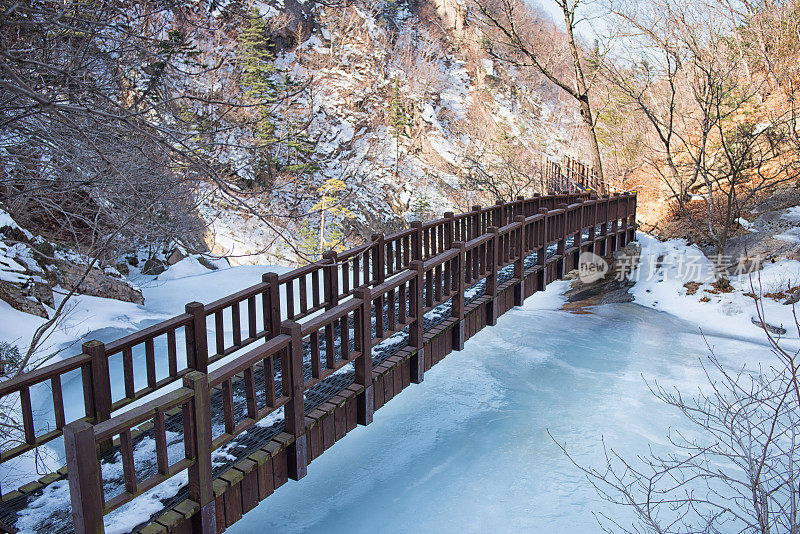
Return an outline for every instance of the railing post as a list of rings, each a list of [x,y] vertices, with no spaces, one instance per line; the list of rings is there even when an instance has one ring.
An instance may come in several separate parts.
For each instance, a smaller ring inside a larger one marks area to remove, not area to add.
[[[576,216],[577,227],[574,239],[574,244],[578,249],[576,253],[576,257],[574,263],[574,267],[577,268],[579,259],[578,259],[582,251],[583,240],[582,235],[583,235],[583,231],[584,211],[585,207],[583,202],[581,199],[581,206],[578,208]]]
[[[217,530],[213,484],[211,438],[212,433],[210,391],[207,376],[204,372],[193,371],[186,374],[183,379],[183,385],[193,391],[193,396],[191,401],[184,410],[184,439],[194,458],[194,463],[188,468],[188,489],[189,499],[199,504],[200,511],[192,516],[192,532],[206,534],[216,534]]]
[[[468,240],[474,239],[482,235],[481,228],[481,209],[482,209],[480,205],[473,205],[471,208],[471,212],[474,214],[471,216],[472,222],[472,234]]]
[[[502,200],[497,200],[495,204],[496,205],[494,221],[494,225],[499,228],[506,225],[505,209],[505,202]]]
[[[611,234],[613,237],[613,241],[610,253],[612,253],[619,249],[619,201],[620,195],[617,191],[613,196],[613,218],[612,223]]]
[[[277,273],[271,272],[262,274],[262,282],[269,284],[265,294],[266,298],[262,300],[264,321],[269,325],[269,335],[264,337],[266,342],[279,334],[281,321],[280,299],[279,278]]]
[[[68,480],[73,522],[76,534],[95,534],[104,532],[103,514],[104,510],[102,491],[100,483],[100,471],[93,425],[85,421],[79,420],[66,425],[63,430],[63,434],[68,474]]]
[[[108,361],[104,343],[94,340],[82,344],[82,351],[91,357],[91,386],[84,384],[84,395],[89,394],[91,398],[92,412],[85,415],[93,418],[94,424],[109,420],[112,409],[112,399]],[[100,450],[105,451],[112,447],[112,440],[108,439],[100,443]]]
[[[326,263],[324,267],[323,277],[325,301],[327,302],[326,309],[327,311],[338,305],[339,295],[339,285],[338,266],[337,253],[333,249],[323,253],[323,258]]]
[[[516,196],[516,200],[519,207],[518,210],[515,210],[514,215],[519,215],[526,216],[525,205],[525,197],[521,195],[517,195],[519,196]]]
[[[411,260],[422,260],[422,221],[412,221],[411,226],[414,231],[411,236]]]
[[[452,248],[458,249],[459,251],[453,271],[456,278],[456,287],[451,302],[451,315],[458,320],[452,329],[452,346],[453,350],[458,351],[463,350],[465,340],[464,331],[465,298],[464,297],[465,288],[466,262],[465,244],[463,241],[453,242]]]
[[[289,368],[281,371],[290,373],[289,384],[290,382],[289,400],[284,406],[284,416],[286,428],[286,432],[294,436],[296,440],[286,448],[289,476],[294,480],[299,480],[305,476],[307,471],[307,452],[304,416],[304,398],[303,353],[301,325],[293,321],[284,321],[281,326],[281,332],[291,337],[289,348]]]
[[[557,252],[561,257],[558,263],[556,278],[558,279],[562,279],[566,271],[566,249],[565,245],[567,237],[567,211],[568,207],[567,204],[562,203],[558,206],[563,212],[559,217],[559,226],[557,230],[558,239]]]
[[[495,326],[498,315],[496,301],[498,281],[499,251],[499,227],[492,226],[487,229],[489,234],[493,234],[492,239],[488,242],[491,250],[489,251],[487,260],[489,263],[490,271],[487,276],[486,281],[486,295],[492,298],[486,303],[486,318],[488,326]]]
[[[192,319],[185,328],[185,332],[187,353],[187,365],[190,369],[199,371],[206,374],[208,370],[208,353],[206,323],[204,308],[204,304],[197,302],[190,302],[185,307],[185,313],[192,315]]]
[[[372,323],[371,319],[372,311],[371,289],[367,288],[357,288],[352,295],[357,299],[361,299],[362,303],[358,311],[358,326],[356,334],[361,351],[361,355],[355,360],[355,382],[366,389],[356,398],[357,408],[357,422],[361,425],[368,425],[373,421],[374,405],[374,395],[372,377]],[[376,313],[383,313],[382,309],[376,309]]]
[[[537,264],[541,266],[539,277],[538,290],[543,291],[545,290],[548,282],[547,275],[547,259],[548,237],[548,219],[547,215],[549,210],[546,208],[540,208],[539,213],[543,215],[541,232],[542,240],[540,247],[537,251]]]
[[[374,247],[372,257],[373,278],[375,281],[375,285],[381,284],[385,281],[386,267],[384,234],[372,234],[371,239],[374,243]]]
[[[637,199],[637,193],[633,192],[629,201],[633,203],[632,208],[630,212],[629,232],[628,241],[632,242],[636,240],[636,221]]]
[[[524,283],[525,284],[524,264],[526,253],[524,249],[525,241],[524,235],[525,227],[525,217],[522,215],[518,215],[514,218],[514,222],[519,223],[520,227],[517,233],[515,246],[517,254],[517,258],[514,264],[514,277],[520,280],[514,289],[514,306],[521,306],[525,297]]]
[[[608,232],[609,223],[608,221],[610,213],[610,195],[604,194],[602,198],[602,201],[604,205],[604,215],[600,223],[601,251],[599,255],[605,257],[609,255]]]
[[[447,221],[444,226],[444,245],[445,249],[452,248],[454,239],[453,235],[455,230],[454,216],[454,212],[445,212],[444,217]]]
[[[590,213],[589,220],[591,221],[591,225],[588,231],[588,250],[593,253],[596,253],[595,239],[596,239],[597,211],[597,200],[595,199],[590,207]]]
[[[416,353],[411,357],[410,366],[410,381],[413,383],[421,383],[424,378],[424,325],[423,302],[424,274],[424,263],[420,260],[411,261],[410,269],[416,272],[416,277],[412,279],[412,290],[410,291],[411,303],[411,311],[414,320],[409,327],[409,345],[417,349]]]

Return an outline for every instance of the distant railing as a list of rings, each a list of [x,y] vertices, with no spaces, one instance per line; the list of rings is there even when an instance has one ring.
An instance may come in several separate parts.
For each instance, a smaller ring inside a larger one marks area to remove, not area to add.
[[[347,364],[354,363],[355,383],[365,388],[358,401],[358,422],[365,425],[372,420],[372,347],[408,327],[408,346],[423,347],[423,314],[450,300],[455,329],[454,348],[463,347],[464,289],[485,278],[488,297],[498,295],[498,272],[513,263],[514,303],[520,305],[524,297],[525,257],[536,251],[538,289],[547,285],[546,267],[555,265],[557,279],[576,266],[580,252],[587,249],[605,256],[634,237],[636,194],[591,197],[584,193],[532,197],[487,207],[475,206],[468,212],[422,223],[392,235],[374,234],[370,242],[341,253],[329,252],[318,262],[281,275],[266,273],[260,283],[208,304],[188,303],[184,313],[108,344],[95,341],[84,343],[82,354],[0,383],[0,399],[17,394],[21,404],[24,442],[0,453],[0,463],[21,455],[64,434],[76,532],[102,532],[103,515],[172,476],[188,470],[189,498],[201,506],[197,528],[204,530],[205,506],[212,506],[211,453],[279,408],[283,408],[287,433],[295,438],[289,449],[290,477],[302,478],[306,464],[303,392]],[[155,430],[157,473],[139,482],[133,462],[132,429],[149,422]],[[115,444],[120,447],[125,491],[105,500],[98,454]],[[66,425],[62,392],[62,377],[80,368],[85,417]],[[50,383],[56,428],[39,430],[34,427],[30,388]],[[165,413],[181,408],[185,441],[185,456],[171,464],[166,452]],[[213,388],[223,391],[224,433],[212,438],[209,398]],[[243,379],[247,409],[237,420],[232,390],[232,380]],[[116,416],[111,413],[179,381],[182,386]],[[123,391],[112,394],[109,366],[122,364]],[[412,355],[411,382],[421,381],[424,363]],[[303,377],[303,345],[311,352],[311,378]],[[134,376],[136,362],[144,358],[144,379]],[[490,299],[487,324],[494,324],[497,314]],[[209,373],[209,365],[221,360],[225,362]],[[259,405],[257,391],[263,391],[264,404]],[[555,244],[555,254],[548,256],[547,247]],[[166,369],[157,369],[157,362],[166,360]],[[209,339],[213,340],[213,354],[209,352]],[[255,347],[240,356],[238,350]]]

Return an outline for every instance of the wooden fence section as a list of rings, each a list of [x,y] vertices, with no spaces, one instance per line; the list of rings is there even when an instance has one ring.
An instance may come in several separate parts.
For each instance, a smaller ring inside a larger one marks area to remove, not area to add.
[[[411,228],[390,236],[375,234],[370,242],[342,253],[328,252],[320,262],[280,275],[266,273],[260,283],[207,305],[195,302],[186,305],[185,313],[111,343],[85,342],[82,354],[0,384],[0,398],[18,394],[23,413],[24,441],[0,455],[5,462],[63,434],[76,532],[103,532],[103,516],[167,479],[187,472],[189,498],[146,528],[220,533],[289,478],[302,479],[310,462],[357,424],[369,425],[375,412],[408,384],[422,382],[425,371],[483,327],[494,324],[498,316],[575,267],[583,250],[606,256],[634,239],[636,194],[593,197],[584,193],[533,197],[487,207],[476,206],[464,214],[448,213],[440,220],[412,224]],[[283,412],[286,429],[261,449],[213,479],[211,454],[280,408]],[[309,413],[304,413],[304,392],[351,362],[354,368],[354,383]],[[142,480],[137,477],[132,437],[144,427],[153,429],[158,472]],[[79,369],[83,386],[85,417],[66,425],[61,387],[62,377]],[[50,383],[56,423],[53,429],[34,429],[29,388]],[[98,455],[112,446],[119,447],[125,486],[118,495],[106,495]],[[407,346],[373,369],[372,348],[407,328]],[[182,413],[183,453],[176,459],[167,454],[166,416]],[[215,438],[211,429],[210,396],[222,392],[224,431]],[[449,301],[449,317],[426,332],[423,314]],[[111,413],[176,382],[181,386],[111,418]],[[112,392],[109,367],[113,364],[122,367],[124,391]],[[234,409],[233,382],[242,380],[246,405],[243,413]],[[483,280],[486,294],[465,305],[465,289]],[[513,264],[513,276],[499,284],[499,271]],[[311,363],[311,377],[303,375],[304,350]],[[134,364],[144,360],[144,378],[134,375]],[[167,362],[166,369],[156,369],[156,353]],[[536,264],[526,266],[525,259],[536,252]],[[209,373],[208,365],[223,359],[223,364]]]
[[[612,188],[605,182],[600,180],[594,168],[587,165],[577,160],[565,155],[563,159],[563,164],[549,159],[545,160],[544,168],[545,182],[549,189],[570,191],[574,192],[589,191],[602,195],[612,192]]]

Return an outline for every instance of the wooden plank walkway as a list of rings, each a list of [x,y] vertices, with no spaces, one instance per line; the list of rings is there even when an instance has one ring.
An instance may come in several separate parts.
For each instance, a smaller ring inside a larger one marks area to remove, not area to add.
[[[25,408],[24,391],[38,380],[51,382],[67,369],[82,369],[88,418],[55,429],[64,432],[74,507],[55,512],[42,526],[42,532],[95,532],[102,528],[102,516],[164,480],[188,471],[188,482],[140,531],[222,531],[290,478],[302,478],[306,465],[358,424],[369,424],[375,411],[410,383],[422,381],[425,371],[501,314],[576,266],[579,253],[588,250],[607,256],[634,238],[635,194],[589,199],[586,194],[530,198],[420,224],[393,236],[374,235],[371,243],[339,255],[328,254],[324,265],[307,266],[282,276],[266,274],[263,283],[206,306],[190,303],[185,314],[108,345],[87,343],[83,354],[40,371],[36,377],[0,384],[0,396],[19,393]],[[0,516],[7,525],[48,485],[67,477],[67,468],[2,496]],[[125,398],[98,400],[108,380],[108,357],[118,354],[123,358]],[[112,418],[109,413],[180,379],[184,386]],[[148,383],[137,390],[133,374],[133,349],[143,348]],[[165,349],[170,374],[160,379],[154,370],[157,348]],[[156,452],[150,460],[134,462],[135,452],[147,439]],[[176,331],[183,328],[187,366],[178,369],[179,354]],[[25,446],[35,447],[55,431],[38,434],[27,428]],[[215,355],[203,346],[212,320]],[[116,478],[98,474],[115,461],[121,472]],[[60,388],[53,387],[54,405],[60,400]],[[234,329],[230,340],[222,334],[227,325]],[[242,322],[240,304],[246,306],[246,322]],[[225,363],[208,373],[213,362]],[[159,335],[166,342],[156,346]]]

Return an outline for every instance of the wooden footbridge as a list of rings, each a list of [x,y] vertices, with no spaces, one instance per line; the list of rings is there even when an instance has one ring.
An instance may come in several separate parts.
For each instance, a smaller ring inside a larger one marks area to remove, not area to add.
[[[1,383],[0,399],[13,398],[21,408],[23,432],[18,443],[4,445],[0,461],[9,461],[63,436],[67,466],[10,492],[5,488],[0,505],[0,520],[11,531],[22,513],[54,484],[69,485],[69,499],[36,524],[41,532],[103,533],[105,515],[131,504],[158,485],[177,481],[175,495],[161,499],[163,509],[132,529],[138,532],[222,532],[290,479],[304,478],[307,465],[358,425],[369,425],[375,412],[411,383],[421,383],[426,371],[484,327],[496,324],[497,317],[577,266],[579,254],[588,250],[605,257],[634,239],[636,194],[595,197],[582,193],[523,198],[423,223],[389,236],[377,234],[369,242],[343,253],[328,252],[321,261],[281,275],[265,273],[262,282],[212,303],[187,303],[184,313],[113,342],[85,342],[81,354]],[[62,382],[69,374],[80,373],[86,417],[66,422]],[[49,386],[55,425],[41,429],[35,425],[30,391],[40,385]],[[116,392],[109,368],[121,367],[122,387]]]

